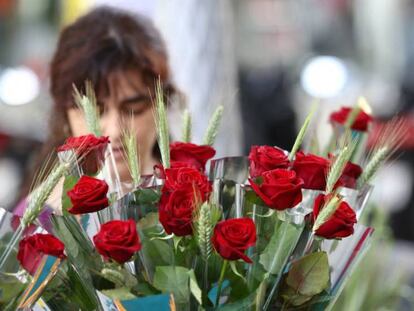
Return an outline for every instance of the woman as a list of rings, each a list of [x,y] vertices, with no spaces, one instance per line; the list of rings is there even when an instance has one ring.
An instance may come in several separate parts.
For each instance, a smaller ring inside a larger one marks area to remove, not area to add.
[[[51,121],[50,137],[46,143],[49,152],[62,143],[66,137],[83,135],[87,133],[82,113],[74,104],[72,93],[73,82],[79,90],[83,90],[85,80],[91,80],[95,90],[101,115],[102,134],[110,138],[121,179],[126,181],[129,177],[128,169],[122,153],[121,137],[122,127],[125,121],[130,122],[131,114],[133,119],[133,128],[138,138],[142,174],[151,173],[154,165],[158,160],[156,141],[156,129],[151,105],[154,94],[154,84],[157,78],[161,79],[166,96],[170,97],[175,94],[169,70],[166,48],[160,34],[148,20],[141,16],[132,16],[124,12],[106,8],[98,8],[77,20],[62,31],[51,65],[51,92],[54,102]]]
[[[75,104],[73,97],[73,84],[84,94],[85,80],[90,80],[94,87],[100,112],[102,134],[109,137],[112,145],[117,167],[121,181],[130,181],[130,175],[123,153],[121,138],[122,128],[128,124],[136,134],[142,174],[152,173],[153,167],[159,160],[159,154],[156,142],[156,128],[152,108],[152,99],[154,95],[155,82],[159,78],[163,86],[164,93],[166,100],[176,94],[171,78],[166,48],[160,34],[149,20],[141,16],[133,16],[121,11],[104,7],[95,9],[61,31],[57,48],[51,63],[51,83],[50,90],[54,102],[51,115],[49,136],[41,153],[40,161],[44,160],[45,156],[54,152],[58,146],[62,145],[67,137],[84,135],[88,133],[82,112]],[[51,198],[61,197],[57,194]]]

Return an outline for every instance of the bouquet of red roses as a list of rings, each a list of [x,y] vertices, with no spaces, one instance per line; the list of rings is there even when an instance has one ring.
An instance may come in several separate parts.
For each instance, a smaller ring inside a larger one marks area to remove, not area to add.
[[[60,161],[30,198],[29,205],[16,230],[5,242],[6,250],[0,257],[0,272],[9,277],[8,261],[15,264],[12,273],[25,280],[19,294],[12,299],[0,291],[0,303],[6,306],[17,305],[31,307],[36,303],[45,305],[47,309],[116,310],[156,309],[163,310],[261,310],[278,309],[289,310],[330,308],[342,289],[346,279],[368,246],[373,229],[356,223],[366,208],[371,188],[370,182],[378,168],[396,148],[403,137],[397,122],[393,124],[394,130],[383,135],[363,165],[361,147],[371,119],[364,101],[331,117],[335,130],[325,152],[299,151],[314,113],[314,107],[302,126],[292,150],[287,151],[271,146],[253,146],[248,157],[234,157],[211,160],[215,155],[213,145],[222,113],[222,106],[217,109],[211,119],[202,145],[191,143],[191,118],[187,111],[183,118],[183,135],[181,141],[170,144],[165,107],[162,96],[156,96],[156,117],[162,164],[155,166],[153,176],[141,176],[135,138],[126,131],[124,135],[125,157],[131,172],[131,185],[126,192],[114,170],[108,138],[100,136],[96,119],[89,115],[91,135],[70,138],[58,149]],[[29,235],[25,233],[37,220],[51,191],[62,179],[62,211],[50,214],[50,235]],[[89,95],[78,101],[90,106],[84,113],[96,110]],[[55,264],[41,258],[47,255],[54,259]],[[0,288],[4,288],[5,280],[1,278]],[[23,290],[28,283],[30,290]]]

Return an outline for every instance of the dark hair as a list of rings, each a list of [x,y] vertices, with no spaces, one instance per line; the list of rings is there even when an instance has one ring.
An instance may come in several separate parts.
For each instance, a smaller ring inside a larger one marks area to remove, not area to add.
[[[135,70],[140,73],[150,90],[154,90],[155,81],[159,78],[163,87],[165,97],[170,99],[176,92],[171,79],[167,53],[164,41],[152,22],[140,15],[132,15],[126,12],[106,7],[96,8],[62,30],[55,53],[52,60],[50,70],[50,90],[53,100],[53,104],[50,121],[49,135],[42,149],[38,165],[40,165],[42,160],[64,142],[65,138],[70,135],[67,114],[67,109],[73,106],[73,84],[83,93],[86,80],[90,80],[98,97],[110,91],[107,78],[110,73],[120,70]]]

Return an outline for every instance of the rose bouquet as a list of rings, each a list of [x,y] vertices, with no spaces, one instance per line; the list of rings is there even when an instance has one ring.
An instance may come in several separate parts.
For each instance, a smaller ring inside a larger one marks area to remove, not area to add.
[[[125,156],[132,177],[127,192],[119,182],[110,154],[110,141],[100,135],[94,99],[89,86],[87,97],[76,94],[91,133],[86,136],[69,138],[58,150],[60,163],[56,164],[43,183],[36,188],[17,230],[6,243],[6,252],[0,256],[0,268],[4,270],[5,262],[22,263],[27,280],[37,280],[36,275],[48,271],[52,274],[35,296],[24,293],[17,295],[16,302],[29,295],[31,305],[40,301],[50,309],[61,310],[64,304],[68,309],[95,310],[134,310],[138,309],[181,310],[244,310],[297,309],[318,310],[332,307],[347,278],[367,248],[373,229],[357,223],[366,206],[371,187],[370,182],[378,168],[398,146],[403,136],[397,121],[392,124],[394,131],[386,130],[363,164],[363,138],[353,132],[368,130],[371,119],[364,101],[331,117],[334,129],[331,141],[324,153],[299,151],[316,108],[312,108],[291,150],[287,151],[271,146],[253,146],[248,157],[216,158],[213,146],[223,108],[219,107],[212,116],[202,144],[191,143],[191,117],[187,111],[183,117],[183,134],[181,140],[171,143],[164,102],[158,84],[155,109],[161,164],[155,166],[153,176],[140,176],[136,137],[126,130],[123,136]],[[51,232],[54,236],[44,235],[27,238],[23,234],[37,219],[52,191],[59,184],[62,190],[61,209],[50,216]],[[53,256],[58,263],[53,270],[47,260],[41,265],[38,254]]]

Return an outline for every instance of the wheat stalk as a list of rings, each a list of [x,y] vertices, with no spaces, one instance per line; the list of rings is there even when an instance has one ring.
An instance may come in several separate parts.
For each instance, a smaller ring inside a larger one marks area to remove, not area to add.
[[[326,193],[331,193],[333,190],[336,183],[340,177],[347,163],[350,159],[357,143],[357,141],[353,140],[355,141],[351,141],[349,145],[343,147],[340,152],[339,154],[335,159],[330,167],[327,178]]]
[[[358,180],[358,186],[360,187],[365,184],[370,182],[374,177],[378,170],[399,148],[403,144],[407,138],[407,128],[403,119],[399,118],[395,118],[386,124],[381,130],[367,158],[369,159],[367,164],[363,172]]]
[[[47,177],[43,184],[42,184],[30,195],[29,202],[28,206],[22,218],[22,222],[25,227],[31,223],[36,219],[43,209],[46,201],[59,181],[64,175],[68,170],[71,167],[72,163],[67,163],[56,164],[53,168],[50,173]]]
[[[310,111],[305,119],[305,120],[296,138],[293,146],[291,152],[290,152],[288,157],[289,161],[292,161],[296,153],[301,145],[303,141],[308,128],[311,121],[314,113],[317,109],[318,103],[316,100],[312,105]]]
[[[158,78],[156,85],[155,111],[154,113],[156,122],[158,143],[161,154],[162,163],[165,169],[170,167],[170,161],[169,138],[169,130],[167,116],[166,108],[164,100],[164,95],[162,89],[160,80]]]
[[[209,121],[207,129],[205,135],[203,139],[203,144],[206,145],[213,145],[215,141],[223,114],[224,108],[222,105],[219,105],[214,112],[212,116]]]
[[[207,261],[212,253],[211,236],[212,238],[213,229],[211,216],[210,205],[206,202],[201,205],[198,212],[198,216],[196,222],[196,233],[198,244],[203,260]]]
[[[331,216],[335,213],[336,209],[339,207],[340,201],[339,197],[335,195],[324,206],[318,215],[317,219],[316,219],[312,229],[313,232],[316,232],[325,222],[329,220]]]
[[[126,161],[128,165],[128,169],[130,174],[135,188],[139,185],[141,177],[140,170],[140,162],[138,148],[138,144],[136,136],[132,129],[132,123],[133,121],[131,117],[131,125],[129,128],[123,129],[122,134],[122,143],[124,151],[124,156],[126,157]]]
[[[76,105],[83,111],[87,128],[88,128],[88,131],[98,137],[102,135],[100,127],[100,123],[99,112],[97,105],[96,98],[91,81],[86,81],[85,84],[86,95],[81,95],[78,89],[73,84],[73,93]]]
[[[188,109],[185,109],[183,113],[182,120],[182,142],[191,142],[192,136],[192,122],[191,115]]]

